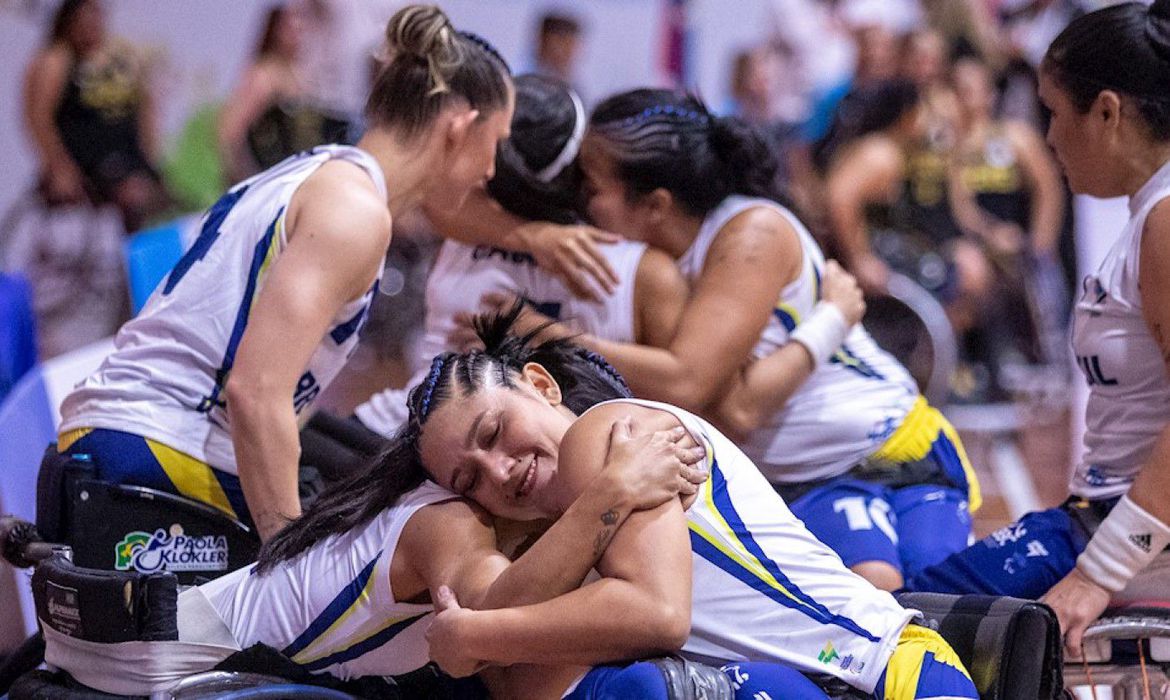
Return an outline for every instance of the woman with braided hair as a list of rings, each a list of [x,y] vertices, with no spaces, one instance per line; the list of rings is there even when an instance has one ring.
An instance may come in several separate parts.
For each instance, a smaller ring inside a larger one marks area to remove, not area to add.
[[[980,491],[957,435],[943,416],[924,401],[906,370],[857,324],[864,309],[858,291],[853,304],[830,303],[837,273],[798,218],[781,204],[773,185],[776,164],[760,134],[736,119],[715,117],[698,99],[674,91],[642,89],[613,96],[595,108],[581,154],[590,217],[596,224],[656,247],[670,255],[692,288],[672,339],[662,349],[638,346],[587,333],[578,342],[608,358],[628,380],[635,394],[705,414],[735,438],[799,517],[855,571],[882,589],[897,590],[908,576],[966,546],[970,531],[970,509],[978,507]]]
[[[433,6],[411,5],[399,11],[386,26],[389,59],[378,74],[366,107],[370,128],[355,147],[327,145],[296,155],[232,188],[204,216],[199,237],[137,316],[118,332],[113,353],[63,401],[58,450],[64,455],[89,454],[101,480],[149,487],[199,500],[253,526],[264,540],[301,513],[296,480],[298,456],[297,419],[333,379],[356,346],[358,334],[379,281],[394,218],[424,202],[453,209],[492,174],[497,144],[508,134],[515,94],[507,64],[484,39],[456,31],[444,14]]]
[[[442,585],[452,588],[466,602],[485,608],[526,605],[548,590],[562,591],[576,587],[596,562],[616,528],[633,513],[694,492],[706,475],[694,465],[701,458],[695,445],[684,446],[683,428],[643,431],[633,438],[629,419],[613,420],[608,438],[600,443],[604,465],[584,487],[580,498],[563,502],[553,525],[514,562],[500,553],[490,515],[481,507],[431,480],[418,457],[419,425],[443,402],[456,357],[441,355],[414,396],[412,419],[382,457],[325,490],[299,517],[264,544],[257,563],[180,593],[178,603],[179,641],[173,643],[167,673],[126,666],[119,675],[117,687],[101,685],[104,675],[66,655],[63,668],[86,684],[107,692],[144,694],[169,687],[184,676],[204,671],[241,650],[251,650],[232,663],[255,662],[254,644],[267,645],[307,672],[346,681],[365,679],[359,692],[380,697],[393,691],[377,685],[379,678],[409,674],[429,661],[426,631],[433,616],[432,601]],[[459,359],[460,381],[479,381],[484,373],[512,382],[516,362],[539,361],[563,377],[564,402],[580,411],[599,401],[628,394],[620,378],[597,357],[560,341],[532,348],[513,342],[497,352],[509,362],[477,351]],[[526,522],[539,514],[532,508],[500,509],[503,516]]]
[[[972,682],[949,646],[933,632],[909,623],[916,614],[850,571],[794,517],[747,456],[709,423],[675,406],[631,399],[618,372],[598,356],[561,339],[531,346],[532,332],[521,338],[508,333],[520,309],[514,305],[508,314],[477,326],[486,349],[436,357],[425,380],[410,393],[410,421],[399,438],[432,481],[506,519],[556,518],[584,495],[604,468],[606,442],[616,422],[632,415],[635,433],[682,429],[701,450],[710,479],[696,492],[632,514],[606,534],[596,566],[600,579],[582,584],[582,579],[528,590],[524,606],[496,610],[459,600],[450,590],[431,591],[439,612],[428,634],[432,656],[453,676],[475,672],[485,664],[510,667],[487,676],[503,697],[667,697],[664,677],[652,664],[620,662],[677,651],[690,661],[733,664],[724,670],[738,698],[756,698],[762,692],[785,698],[826,697],[797,672],[828,675],[877,698],[977,697]],[[406,455],[401,452],[382,469],[402,469]],[[606,391],[581,392],[589,386],[609,387],[609,401],[596,402]]]

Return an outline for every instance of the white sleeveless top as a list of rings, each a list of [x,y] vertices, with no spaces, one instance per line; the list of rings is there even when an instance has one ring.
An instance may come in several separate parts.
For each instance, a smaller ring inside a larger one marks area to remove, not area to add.
[[[342,535],[331,536],[291,560],[282,562],[263,575],[254,574],[252,564],[199,587],[243,650],[258,642],[274,647],[311,672],[327,672],[342,679],[403,674],[424,666],[430,659],[425,634],[433,612],[433,605],[396,602],[391,589],[390,570],[397,544],[407,522],[421,508],[458,497],[428,480],[362,527]]]
[[[220,470],[233,473],[237,472],[223,390],[254,303],[272,264],[286,247],[285,211],[296,189],[322,165],[334,158],[350,162],[365,170],[384,199],[387,193],[383,173],[372,156],[356,148],[345,146],[321,146],[292,157],[232,188],[204,215],[197,240],[152,295],[138,316],[122,326],[115,339],[115,351],[63,401],[61,432],[81,428],[107,428],[151,438]],[[357,345],[358,334],[377,286],[377,279],[369,291],[340,309],[310,360],[290,400],[300,414],[339,371]]]
[[[481,312],[480,299],[486,293],[502,292],[519,294],[545,315],[564,322],[573,330],[620,342],[635,342],[635,286],[638,267],[646,248],[644,243],[626,241],[600,246],[620,281],[613,293],[596,302],[578,298],[556,277],[538,267],[533,256],[484,245],[474,246],[448,240],[443,243],[427,281],[424,332],[415,353],[414,374],[406,389],[391,389],[380,392],[355,409],[355,414],[366,427],[390,437],[407,418],[405,399],[409,389],[421,381],[435,356],[453,348],[447,338],[456,327],[455,318],[459,313]]]
[[[619,399],[624,402],[662,410],[674,415],[706,451],[705,463],[710,475],[686,513],[692,550],[693,578],[691,633],[681,652],[686,657],[717,665],[742,660],[777,661],[804,671],[832,675],[863,691],[872,691],[896,646],[903,627],[918,613],[902,608],[890,594],[877,589],[845,567],[838,555],[814,537],[769,485],[757,467],[733,442],[704,420],[675,406],[643,400]]]
[[[1071,477],[1070,492],[1086,498],[1108,498],[1125,494],[1149,456],[1159,435],[1170,421],[1170,383],[1160,347],[1143,318],[1139,278],[1140,247],[1146,219],[1155,205],[1170,196],[1170,163],[1163,165],[1129,201],[1130,219],[1095,273],[1085,277],[1074,312],[1072,343],[1077,362],[1089,386],[1084,443],[1087,451]]]
[[[845,472],[879,448],[904,419],[919,395],[916,384],[899,362],[879,347],[859,323],[851,330],[840,350],[826,363],[819,365],[805,382],[797,388],[782,409],[749,435],[742,447],[772,483],[792,483],[832,477]],[[791,212],[771,200],[732,195],[706,216],[692,245],[678,261],[679,268],[692,285],[701,276],[709,249],[725,225],[735,216],[754,207],[767,207],[782,214],[797,231],[803,254],[800,276],[782,290],[771,316],[752,352],[755,358],[764,358],[788,342],[790,332],[813,310],[821,295],[820,282],[825,262],[822,252],[806,228]]]

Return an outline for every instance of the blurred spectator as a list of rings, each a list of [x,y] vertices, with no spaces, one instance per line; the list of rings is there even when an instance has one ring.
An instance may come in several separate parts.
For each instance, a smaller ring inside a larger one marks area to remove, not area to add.
[[[1003,353],[1013,351],[1029,362],[1055,362],[1062,358],[1051,357],[1041,334],[1047,329],[1062,329],[1067,311],[1067,293],[1061,286],[1057,247],[1064,217],[1065,193],[1057,167],[1041,135],[1028,124],[994,118],[996,97],[989,68],[972,57],[958,60],[951,75],[958,101],[958,138],[951,171],[951,208],[965,233],[981,244],[991,262],[996,278],[996,309],[982,315],[990,337],[981,359],[995,369],[1008,359]],[[1038,317],[1050,309],[1056,309],[1056,318],[1046,319]],[[1047,280],[1056,280],[1054,287]]]
[[[119,207],[127,231],[133,231],[166,206],[167,198],[155,168],[156,138],[155,117],[144,66],[128,46],[107,37],[103,8],[97,0],[64,0],[54,16],[45,46],[36,54],[26,73],[24,116],[40,161],[42,195],[49,204],[101,203],[110,202]]]
[[[951,55],[976,55],[996,70],[1001,69],[1005,61],[1005,46],[994,15],[988,10],[987,0],[921,0],[930,27],[941,34],[947,52]]]
[[[964,229],[975,233],[996,252],[1017,253],[1026,250],[1038,257],[1054,258],[1064,213],[1064,193],[1057,167],[1041,135],[1027,124],[996,119],[993,112],[996,98],[988,66],[972,58],[956,61],[952,78],[958,100],[958,139],[956,152],[953,208]]]
[[[285,4],[270,9],[252,60],[220,114],[218,132],[219,148],[226,172],[231,182],[239,181],[272,165],[298,150],[289,143],[294,136],[290,131],[297,126],[297,106],[305,93],[297,62],[304,24],[300,11]]]
[[[785,73],[791,73],[793,66],[785,66],[785,56],[774,42],[739,52],[734,58],[731,80],[731,91],[733,102],[729,111],[751,125],[758,127],[773,142],[774,150],[780,163],[778,187],[786,187],[789,179],[788,162],[791,148],[798,138],[800,122],[799,105],[782,102],[778,88],[784,80]]]
[[[959,232],[952,215],[948,198],[948,175],[949,161],[955,145],[958,114],[957,100],[948,79],[949,68],[948,57],[950,51],[941,33],[933,29],[921,29],[906,36],[903,40],[899,71],[901,75],[914,83],[918,90],[921,108],[919,132],[907,151],[903,203],[913,219],[905,223],[916,230],[930,232],[932,240],[942,242],[958,236]],[[943,279],[929,280],[941,286]]]
[[[999,8],[1008,63],[1000,72],[1001,95],[1000,108],[1001,116],[1026,121],[1043,131],[1046,127],[1037,96],[1037,71],[1041,60],[1050,43],[1066,25],[1085,11],[1078,0],[1004,0]]]
[[[371,68],[374,58],[379,54],[384,41],[384,29],[388,20],[408,0],[294,0],[294,4],[300,11],[304,26],[299,60],[307,96],[318,108],[331,115],[354,123],[359,121],[376,70]]]
[[[987,262],[978,246],[964,238],[950,216],[946,180],[941,183],[943,195],[938,206],[924,207],[914,197],[915,182],[908,180],[907,162],[923,137],[923,109],[916,86],[905,79],[880,82],[852,93],[842,104],[828,136],[814,148],[814,161],[824,173],[830,232],[842,258],[869,294],[884,294],[891,268],[908,276],[940,297],[957,332],[961,333],[973,325],[991,284]]]
[[[849,94],[878,82],[894,77],[898,68],[898,39],[890,29],[880,23],[857,27],[854,31],[856,50],[856,62],[853,72],[841,82],[822,93],[814,102],[804,130],[805,139],[811,143],[824,138],[832,122],[840,102]]]
[[[813,100],[847,81],[856,64],[856,52],[851,32],[834,10],[834,6],[821,0],[770,0],[772,41],[787,48],[791,52],[794,68],[789,78],[798,83],[793,96],[802,102],[799,108],[800,115],[807,118],[811,110]]]
[[[530,72],[554,78],[573,87],[584,103],[588,104],[585,94],[581,91],[576,73],[577,61],[580,52],[582,28],[578,19],[571,15],[559,12],[548,12],[542,16],[539,22],[532,68]]]

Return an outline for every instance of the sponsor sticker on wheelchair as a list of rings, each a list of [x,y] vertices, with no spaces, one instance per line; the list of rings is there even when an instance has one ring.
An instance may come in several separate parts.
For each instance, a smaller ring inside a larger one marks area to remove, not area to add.
[[[115,546],[115,570],[135,570],[145,573],[164,571],[180,572],[185,571],[225,571],[228,567],[228,546],[225,535],[186,536],[180,524],[173,524],[169,533],[160,528],[152,534],[140,531],[129,532]]]
[[[75,637],[80,636],[81,622],[78,593],[77,589],[63,586],[56,584],[51,581],[46,581],[45,589],[47,622],[55,630],[64,634]]]

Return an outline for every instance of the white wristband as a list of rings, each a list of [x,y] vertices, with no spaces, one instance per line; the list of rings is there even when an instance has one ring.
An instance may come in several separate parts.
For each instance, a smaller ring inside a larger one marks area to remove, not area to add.
[[[1078,559],[1077,566],[1089,579],[1111,592],[1116,593],[1123,589],[1134,576],[1148,565],[1170,542],[1170,527],[1137,505],[1127,495],[1122,497],[1103,521]]]
[[[815,368],[826,362],[836,353],[849,333],[850,327],[841,311],[835,304],[823,301],[817,303],[811,314],[801,322],[790,334],[790,339],[803,345],[810,352]]]

